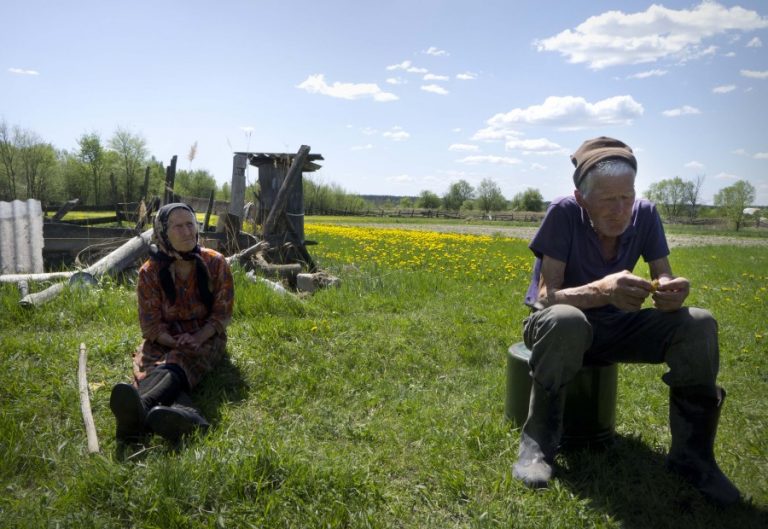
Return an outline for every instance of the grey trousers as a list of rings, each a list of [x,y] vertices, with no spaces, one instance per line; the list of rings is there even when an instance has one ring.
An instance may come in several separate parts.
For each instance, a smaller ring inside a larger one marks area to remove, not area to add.
[[[571,380],[583,365],[596,365],[612,363],[666,363],[669,369],[661,378],[669,387],[700,386],[714,387],[719,367],[718,326],[711,313],[703,309],[685,307],[673,312],[664,312],[650,308],[634,312],[619,311],[611,307],[584,311],[569,305],[554,305],[533,313],[524,320],[524,342],[532,352],[530,363],[532,377],[549,393],[556,393]]]

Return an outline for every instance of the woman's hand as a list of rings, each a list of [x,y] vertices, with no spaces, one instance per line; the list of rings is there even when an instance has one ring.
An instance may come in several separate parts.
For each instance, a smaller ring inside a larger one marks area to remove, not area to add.
[[[195,333],[184,333],[176,336],[176,343],[178,348],[183,350],[184,349],[195,351],[199,349],[201,345],[215,334],[215,329],[210,325],[207,324]]]

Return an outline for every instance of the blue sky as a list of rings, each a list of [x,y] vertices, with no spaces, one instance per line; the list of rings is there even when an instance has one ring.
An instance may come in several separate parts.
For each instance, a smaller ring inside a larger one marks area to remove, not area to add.
[[[326,159],[314,179],[360,194],[416,195],[424,189],[443,195],[451,183],[463,178],[475,186],[484,178],[493,178],[507,198],[533,186],[548,200],[572,192],[570,155],[585,139],[605,134],[620,138],[635,149],[639,162],[637,188],[642,194],[652,182],[677,176],[689,180],[704,175],[703,201],[710,204],[716,191],[742,178],[756,186],[758,204],[768,205],[768,3],[756,0],[684,1],[526,1],[392,0],[386,1],[197,0],[71,1],[5,0],[0,4],[0,118],[36,133],[59,148],[74,150],[82,133],[98,132],[105,141],[120,127],[145,137],[150,152],[166,163],[176,153],[180,168],[208,169],[220,183],[231,180],[232,151],[295,152],[304,143]],[[191,164],[186,157],[196,141],[198,154]]]

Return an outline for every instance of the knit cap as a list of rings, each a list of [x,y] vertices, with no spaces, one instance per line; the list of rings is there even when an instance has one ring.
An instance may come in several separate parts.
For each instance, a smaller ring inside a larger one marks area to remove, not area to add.
[[[590,169],[595,166],[598,162],[609,159],[622,159],[626,161],[637,171],[637,162],[632,150],[629,146],[619,140],[608,137],[602,136],[597,138],[586,140],[575,153],[571,155],[571,160],[576,169],[573,175],[573,180],[576,187],[577,188]]]

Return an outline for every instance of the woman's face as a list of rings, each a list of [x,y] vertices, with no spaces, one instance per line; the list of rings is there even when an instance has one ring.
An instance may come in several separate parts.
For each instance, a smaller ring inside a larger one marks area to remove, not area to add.
[[[191,251],[195,248],[197,241],[198,226],[195,216],[188,210],[179,208],[172,211],[168,217],[167,230],[167,236],[169,241],[175,250],[182,253]]]

